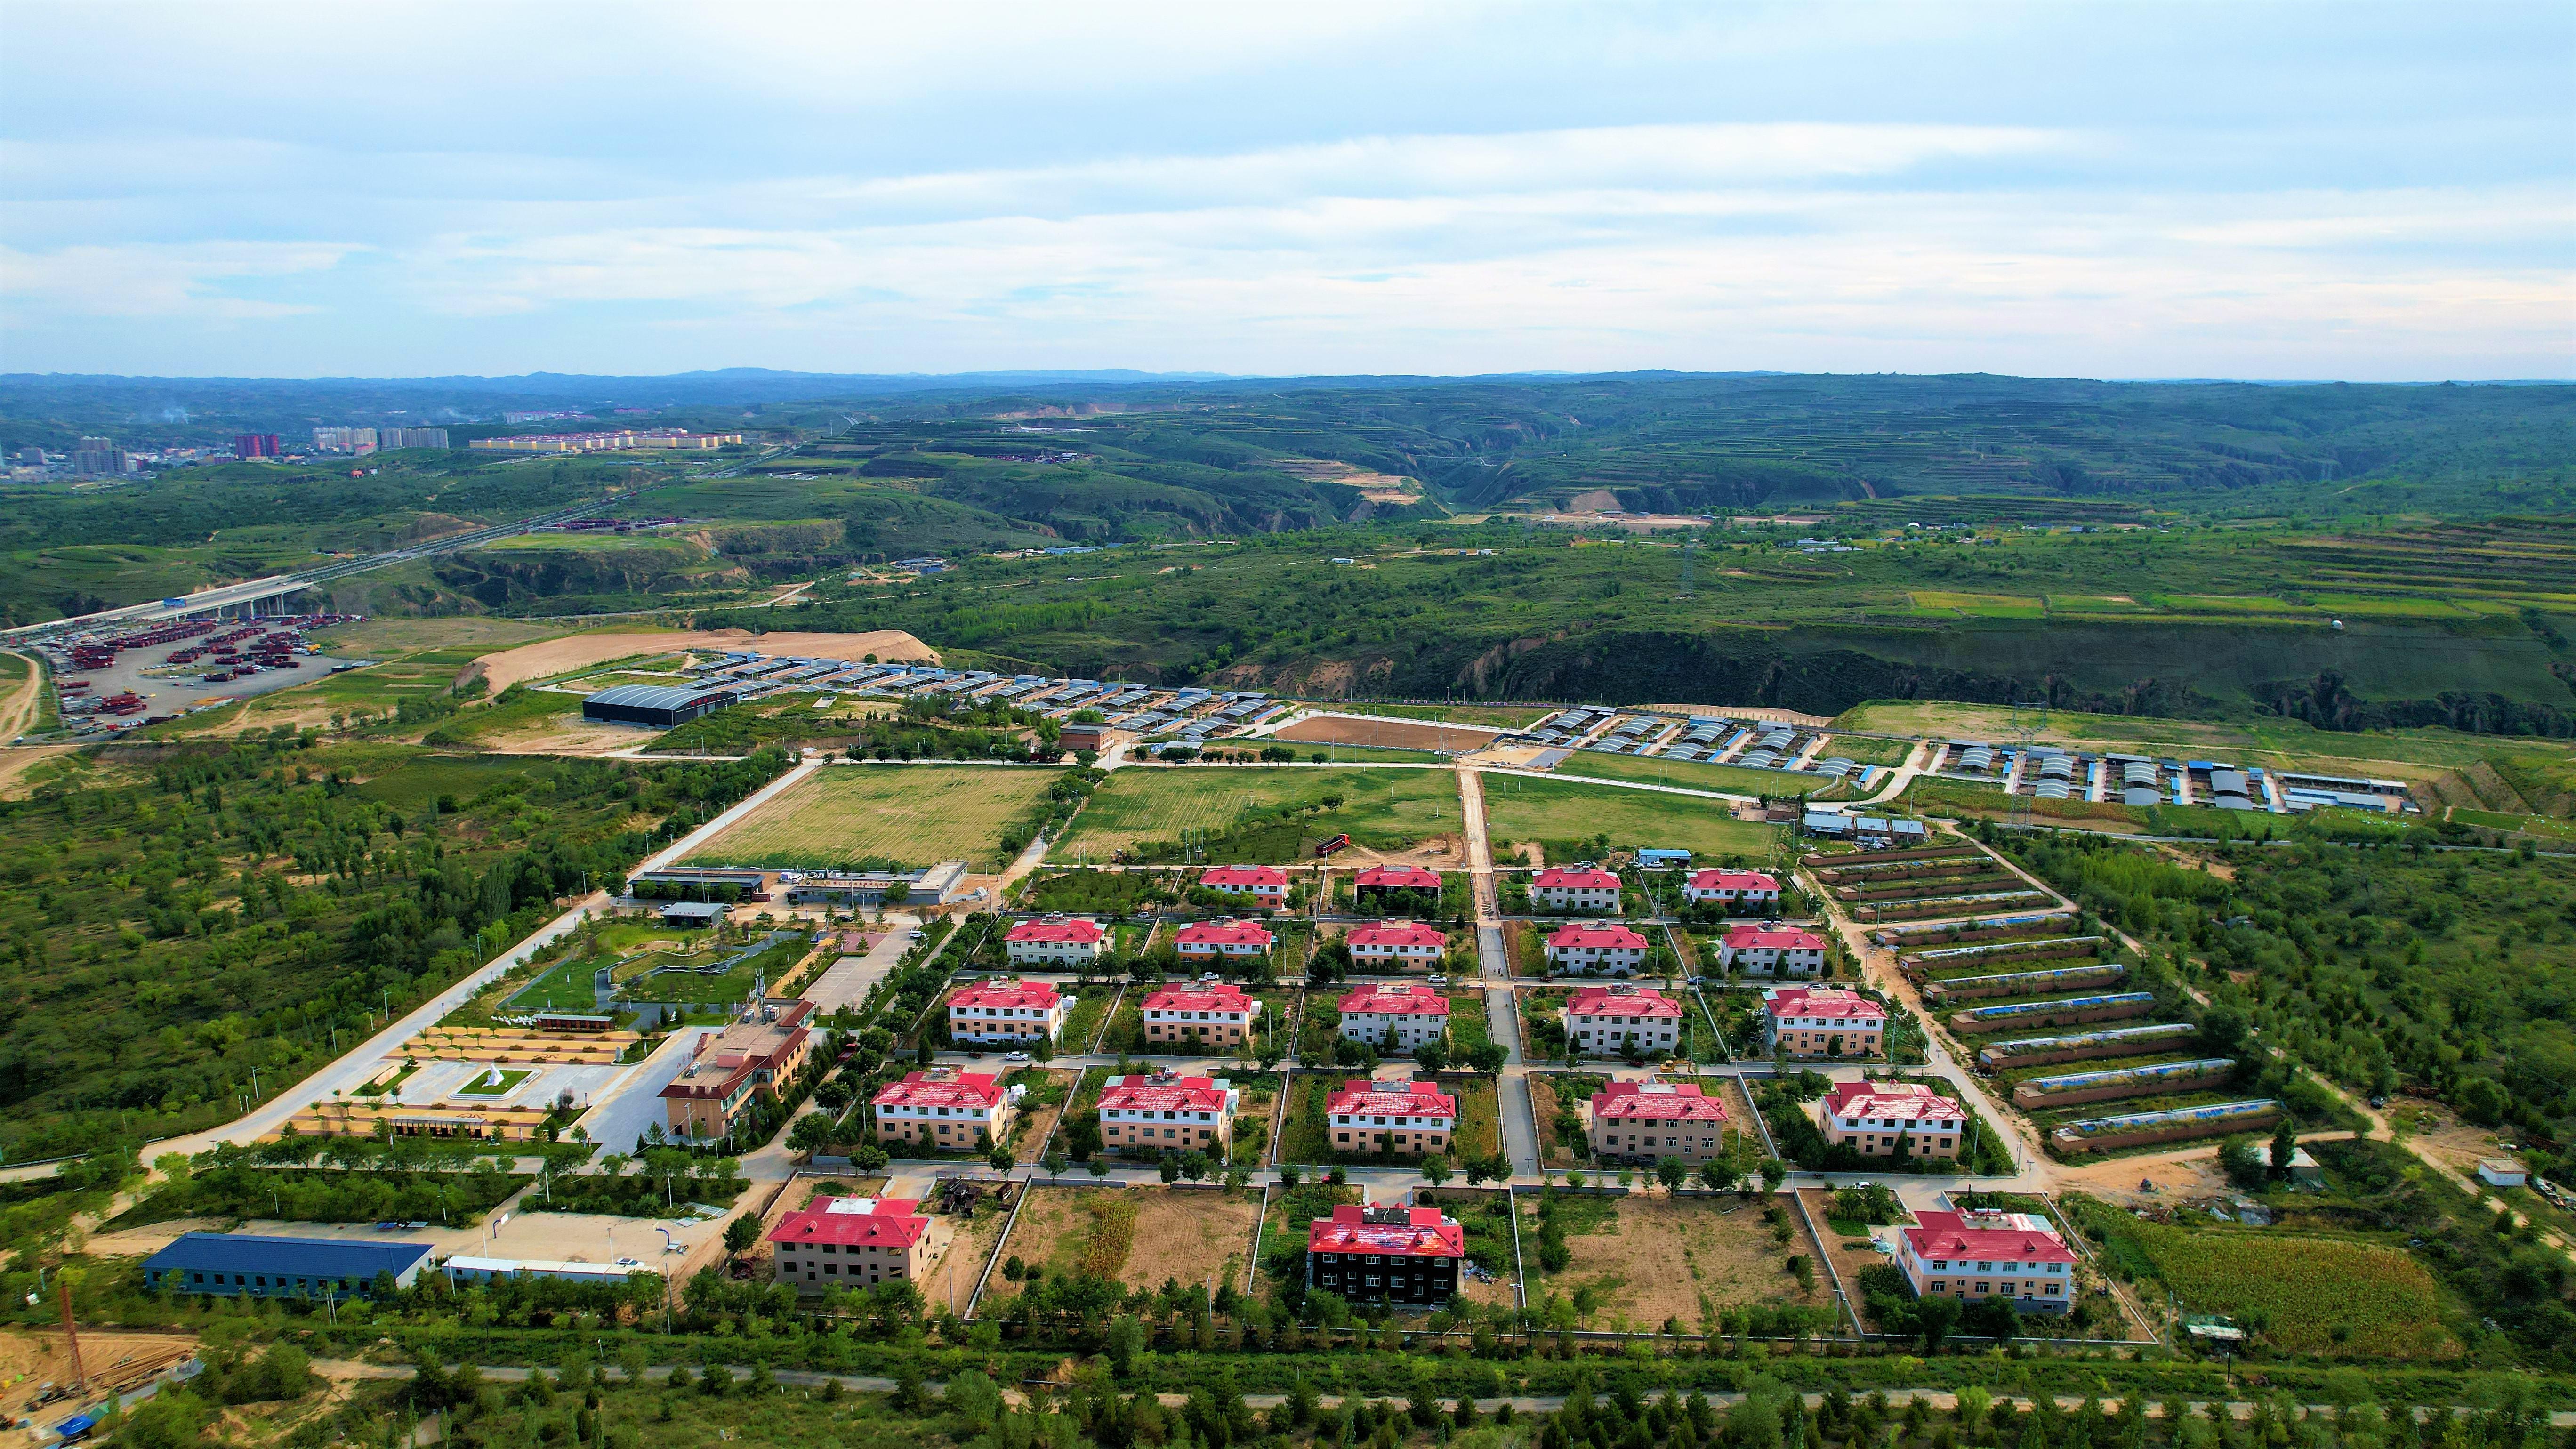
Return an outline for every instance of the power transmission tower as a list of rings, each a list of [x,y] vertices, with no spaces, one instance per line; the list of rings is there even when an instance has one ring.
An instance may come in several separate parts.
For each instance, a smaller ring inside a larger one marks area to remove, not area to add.
[[[2016,769],[2024,779],[2024,788],[2008,793],[2010,805],[2010,824],[2017,829],[2027,830],[2033,827],[2033,803],[2038,783],[2030,778],[2030,756],[2038,737],[2047,728],[2050,706],[2045,700],[2014,704],[2009,727],[2017,750]]]

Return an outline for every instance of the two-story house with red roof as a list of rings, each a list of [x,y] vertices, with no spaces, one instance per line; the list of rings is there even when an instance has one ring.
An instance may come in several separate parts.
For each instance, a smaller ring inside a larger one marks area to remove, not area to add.
[[[1621,923],[1604,920],[1567,923],[1546,937],[1544,951],[1552,969],[1561,973],[1630,977],[1643,968],[1650,950],[1645,936]]]
[[[949,1034],[953,1042],[981,1044],[1022,1044],[1042,1040],[1055,1042],[1074,1003],[1050,983],[1004,979],[968,985],[951,994],[947,1006]]]
[[[1778,905],[1781,891],[1775,878],[1763,872],[1721,869],[1707,869],[1694,872],[1684,885],[1684,898],[1694,904],[1720,904],[1732,910],[1768,909]]]
[[[1622,909],[1622,890],[1618,875],[1591,862],[1582,862],[1574,866],[1546,868],[1538,873],[1529,887],[1530,898],[1539,908],[1554,911],[1582,911],[1617,912]]]
[[[1863,1155],[1893,1156],[1901,1141],[1906,1152],[1913,1157],[1957,1158],[1966,1139],[1966,1112],[1959,1101],[1941,1095],[1923,1082],[1835,1082],[1814,1107],[1820,1129],[1830,1145],[1849,1145]]]
[[[1436,1207],[1408,1208],[1344,1204],[1335,1206],[1331,1217],[1311,1220],[1306,1272],[1308,1289],[1333,1293],[1349,1301],[1429,1304],[1444,1301],[1455,1292],[1465,1255],[1463,1227]]]
[[[1108,1077],[1098,1105],[1102,1143],[1107,1150],[1137,1155],[1199,1150],[1221,1161],[1229,1146],[1240,1094],[1225,1080],[1162,1073]]]
[[[1005,1139],[1016,1111],[1009,1092],[1001,1086],[997,1074],[961,1072],[951,1067],[936,1067],[908,1072],[903,1079],[880,1088],[870,1101],[877,1118],[877,1142],[882,1146],[980,1152]]]
[[[1567,1000],[1562,1016],[1568,1042],[1580,1056],[1670,1056],[1679,1048],[1683,1012],[1682,1004],[1651,989],[1626,985],[1578,988]]]
[[[1336,1152],[1369,1155],[1424,1156],[1453,1150],[1458,1116],[1458,1100],[1429,1081],[1377,1081],[1353,1078],[1328,1097],[1325,1116],[1330,1145]]]
[[[1748,924],[1732,927],[1723,939],[1719,960],[1724,967],[1744,975],[1775,976],[1817,976],[1825,969],[1825,940],[1814,932],[1793,928],[1765,928]]]
[[[1408,982],[1353,989],[1338,998],[1341,1037],[1381,1049],[1409,1049],[1447,1034],[1451,1004],[1440,991]]]
[[[1848,989],[1829,987],[1774,988],[1764,993],[1764,1038],[1767,1050],[1775,1057],[1872,1057],[1882,1054],[1887,1015],[1884,1006]]]
[[[2010,1299],[2019,1311],[2058,1315],[2069,1311],[2076,1298],[2075,1256],[2049,1222],[2036,1214],[1918,1210],[1917,1225],[1900,1231],[1897,1262],[1919,1297],[1943,1296],[1973,1302],[1995,1297]]]
[[[945,1236],[929,1218],[919,1213],[917,1199],[817,1196],[803,1209],[785,1215],[767,1237],[774,1249],[773,1280],[804,1293],[819,1293],[838,1288],[863,1289],[887,1281],[923,1282],[936,1261],[940,1242]]]
[[[1265,908],[1276,908],[1284,905],[1288,886],[1285,873],[1274,867],[1262,866],[1220,865],[1202,871],[1198,885],[1214,891],[1249,898],[1255,905]]]
[[[1444,959],[1448,941],[1447,934],[1422,922],[1391,920],[1353,927],[1343,938],[1355,968],[1372,970],[1407,969],[1429,971],[1437,968]]]
[[[1442,880],[1438,873],[1420,866],[1380,865],[1363,868],[1354,876],[1354,893],[1359,900],[1366,901],[1373,897],[1407,902],[1406,910],[1437,901],[1442,891]]]
[[[1062,967],[1081,968],[1097,963],[1107,946],[1107,933],[1097,920],[1052,913],[1041,919],[1016,922],[1005,935],[1007,962],[1014,968]]]
[[[1207,922],[1195,922],[1181,927],[1175,934],[1175,953],[1180,960],[1196,964],[1230,960],[1244,960],[1267,955],[1275,942],[1274,933],[1257,923],[1229,918],[1221,918]]]
[[[1615,1081],[1589,1099],[1587,1130],[1593,1153],[1600,1160],[1656,1161],[1673,1156],[1695,1165],[1717,1156],[1724,1150],[1729,1115],[1722,1101],[1705,1095],[1699,1085],[1689,1083]]]
[[[1263,1008],[1262,1000],[1246,995],[1237,983],[1190,983],[1158,989],[1147,996],[1140,1011],[1148,1044],[1205,1048],[1239,1048],[1249,1041]]]

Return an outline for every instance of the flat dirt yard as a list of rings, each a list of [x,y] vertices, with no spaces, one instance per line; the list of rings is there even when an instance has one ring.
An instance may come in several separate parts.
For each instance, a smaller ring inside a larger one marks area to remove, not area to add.
[[[1292,743],[1325,743],[1469,752],[1483,748],[1498,736],[1498,731],[1474,726],[1430,721],[1316,714],[1276,732],[1271,738]]]
[[[1121,1189],[1040,1188],[1034,1189],[1007,1247],[1009,1254],[1044,1266],[1050,1276],[1082,1271],[1113,1277],[1131,1287],[1158,1289],[1169,1279],[1192,1285],[1240,1281],[1250,1252],[1259,1199],[1220,1189],[1129,1188]],[[988,1298],[1004,1297],[1020,1290],[997,1276],[988,1288]]]
[[[28,1407],[44,1381],[69,1381],[69,1354],[61,1332],[13,1330],[0,1334],[0,1397],[0,1409],[13,1421],[30,1412]],[[195,1334],[182,1332],[129,1332],[83,1327],[80,1334],[83,1367],[94,1377],[121,1383],[145,1366],[178,1354],[193,1354],[198,1343]],[[68,1418],[73,1406],[65,1402],[54,1407],[55,1418]]]
[[[473,662],[495,694],[513,683],[553,676],[623,657],[677,649],[752,652],[772,657],[800,656],[859,660],[872,653],[882,660],[937,662],[938,655],[906,631],[884,630],[855,633],[770,633],[755,635],[743,630],[700,631],[605,631],[576,634],[482,656]]]
[[[926,1303],[934,1309],[951,1308],[962,1314],[967,1310],[969,1299],[999,1237],[1007,1215],[988,1203],[967,1223],[950,1216],[940,1220],[956,1225],[946,1248],[922,1286]],[[990,1281],[996,1290],[1005,1286],[997,1272]]]
[[[1786,1248],[1776,1245],[1758,1201],[1740,1206],[1736,1197],[1676,1199],[1638,1195],[1618,1200],[1594,1231],[1569,1233],[1572,1262],[1567,1272],[1549,1276],[1544,1288],[1569,1294],[1586,1281],[1607,1289],[1603,1310],[1651,1328],[1673,1317],[1688,1327],[1715,1310],[1758,1302],[1830,1304],[1826,1277],[1819,1272],[1815,1292],[1803,1295],[1785,1265],[1790,1254],[1816,1251],[1801,1229]],[[1526,1242],[1536,1227],[1526,1217],[1521,1227]]]
[[[1005,825],[1040,801],[1059,774],[1053,769],[1004,766],[863,764],[823,768],[717,836],[687,858],[687,863],[822,869],[873,860],[889,860],[922,868],[945,860],[964,860],[976,871],[1001,868],[1000,837]]]

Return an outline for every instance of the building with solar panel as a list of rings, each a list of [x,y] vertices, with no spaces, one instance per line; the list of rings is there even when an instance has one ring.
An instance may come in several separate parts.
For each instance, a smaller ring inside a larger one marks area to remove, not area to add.
[[[631,685],[602,690],[585,697],[582,714],[587,721],[666,727],[682,724],[739,701],[738,691],[728,688]]]

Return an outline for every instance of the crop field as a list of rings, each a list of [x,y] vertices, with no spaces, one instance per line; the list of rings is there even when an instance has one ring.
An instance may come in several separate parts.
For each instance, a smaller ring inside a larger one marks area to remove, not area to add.
[[[2190,1312],[2239,1316],[2258,1312],[2267,1320],[2266,1337],[2287,1352],[2401,1358],[2443,1358],[2458,1352],[2458,1345],[2441,1325],[2443,1299],[2430,1273],[2402,1249],[2343,1239],[2293,1236],[2275,1230],[2191,1229],[2140,1221],[2132,1230],[2158,1275]]]
[[[1578,751],[1554,768],[1557,775],[1637,781],[1732,794],[1750,798],[1804,796],[1821,799],[1838,798],[1848,792],[1843,782],[1816,775],[1591,751]]]
[[[1208,857],[1243,863],[1292,862],[1311,858],[1313,842],[1345,832],[1361,847],[1390,852],[1406,850],[1437,837],[1462,836],[1459,789],[1453,772],[1436,769],[1336,769],[1192,766],[1117,771],[1103,784],[1075,818],[1051,853],[1058,860],[1111,858],[1123,852],[1134,858],[1155,859],[1178,855],[1185,831],[1204,841]]]
[[[1537,779],[1486,772],[1482,781],[1489,830],[1498,860],[1505,854],[1502,842],[1538,842],[1551,863],[1585,858],[1593,835],[1607,833],[1613,845],[1689,849],[1702,859],[1736,858],[1755,860],[1766,858],[1779,835],[1779,826],[1735,820],[1721,802],[1556,779]]]
[[[1000,839],[1005,826],[1040,803],[1057,774],[1051,769],[965,765],[861,765],[824,768],[725,831],[687,858],[687,864],[819,868],[847,867],[875,861],[917,869],[945,860],[964,860],[977,871],[1001,868]]]
[[[1270,736],[1283,743],[1325,743],[1347,745],[1392,747],[1433,751],[1470,752],[1491,743],[1498,732],[1490,728],[1438,722],[1319,715],[1298,721]]]

